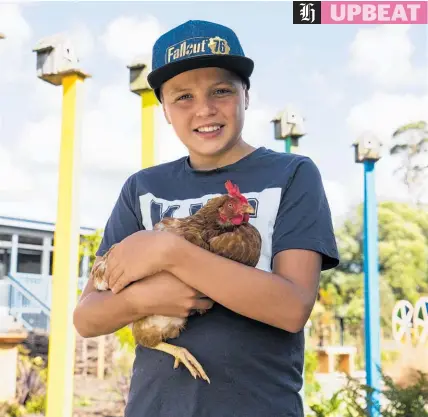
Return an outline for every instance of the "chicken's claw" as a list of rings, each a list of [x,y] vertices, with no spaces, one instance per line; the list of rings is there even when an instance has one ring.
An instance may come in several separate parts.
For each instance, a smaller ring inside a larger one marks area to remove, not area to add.
[[[174,365],[174,369],[177,369],[181,362],[186,367],[194,378],[200,377],[209,383],[210,383],[210,380],[202,367],[195,357],[186,349],[182,347],[175,346],[167,343],[161,343],[156,346],[152,348],[170,354],[175,357]]]

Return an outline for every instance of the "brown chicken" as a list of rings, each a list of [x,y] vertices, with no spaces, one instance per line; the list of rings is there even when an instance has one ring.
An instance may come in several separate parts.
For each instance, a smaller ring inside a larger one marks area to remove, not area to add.
[[[249,223],[249,215],[255,212],[245,197],[241,195],[238,187],[227,180],[226,185],[227,194],[211,199],[199,210],[193,215],[183,218],[165,218],[154,226],[154,230],[162,230],[177,234],[194,244],[216,254],[244,264],[253,267],[257,265],[261,251],[261,236],[257,229]],[[211,382],[200,364],[188,350],[165,342],[166,340],[178,337],[188,319],[155,315],[143,318],[133,323],[132,330],[135,341],[145,347],[162,351],[175,357],[174,370],[182,363],[185,365],[194,378],[200,377],[209,382]],[[100,290],[107,290],[107,284],[103,279],[109,250],[91,273],[95,287]],[[205,311],[199,311],[201,315]]]

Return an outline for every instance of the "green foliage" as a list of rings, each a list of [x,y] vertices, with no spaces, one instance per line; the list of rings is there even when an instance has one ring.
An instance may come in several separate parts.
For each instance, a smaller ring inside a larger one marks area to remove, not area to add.
[[[43,360],[39,357],[31,358],[27,350],[20,346],[19,353],[16,397],[14,401],[0,405],[0,410],[5,417],[19,417],[24,416],[29,413],[39,413],[44,414],[46,407],[46,394],[47,368]]]
[[[80,241],[79,250],[79,259],[86,255],[89,256],[89,272],[92,268],[96,257],[96,252],[98,249],[102,239],[103,233],[102,229],[97,229],[94,234],[90,234],[82,236]],[[79,298],[81,296],[82,290],[78,289],[77,294]]]
[[[414,383],[407,386],[401,387],[394,383],[392,379],[388,377],[384,377],[385,384],[387,389],[383,391],[389,403],[382,411],[384,417],[406,417],[410,416],[415,417],[428,417],[428,375],[420,371],[415,371],[417,377]]]
[[[412,372],[418,377],[413,378],[405,384],[399,384],[390,377],[382,373],[382,378],[384,385],[380,392],[380,402],[371,401],[382,417],[428,417],[428,375],[416,370]],[[361,384],[352,378],[348,378],[348,383],[346,387],[343,391],[345,393],[344,400],[347,404],[348,412],[349,417],[364,417],[369,415],[367,404],[370,404],[370,400],[366,400],[373,393],[373,389],[365,384]]]
[[[381,305],[381,323],[386,337],[391,336],[391,315],[395,302],[400,299],[407,299],[413,303],[423,294],[428,294],[428,265],[426,261],[428,257],[428,211],[404,203],[388,202],[383,202],[378,205],[379,242],[378,246],[379,252],[380,291]],[[319,302],[325,307],[324,317],[329,312],[333,320],[338,317],[345,317],[346,331],[361,328],[364,312],[363,237],[363,229],[362,206],[359,206],[336,233],[341,259],[341,265],[337,268],[324,273],[320,288],[320,297]],[[313,319],[317,319],[314,312]]]
[[[74,399],[74,405],[78,407],[88,407],[92,405],[92,400],[88,397],[84,396],[86,397],[79,397]]]
[[[342,417],[343,407],[341,396],[342,393],[339,391],[334,393],[331,399],[324,399],[316,403],[310,405],[310,408],[313,412],[316,417]]]
[[[95,260],[96,256],[96,252],[98,249],[102,239],[103,234],[102,230],[99,229],[93,234],[86,235],[82,237],[79,249],[79,256],[81,257],[85,255],[89,255],[90,259],[89,264],[89,268],[91,269]]]
[[[9,403],[5,402],[1,404],[0,405],[0,414],[1,416],[10,417],[21,417],[25,416],[26,412],[26,411],[25,407],[17,403]]]
[[[131,328],[128,326],[126,326],[122,328],[115,332],[115,334],[119,341],[121,347],[130,352],[134,352],[136,346],[134,338],[132,332]]]
[[[32,396],[27,402],[25,407],[27,412],[29,413],[40,414],[44,414],[46,409],[46,395],[40,395],[36,396]]]
[[[321,388],[320,384],[316,381],[315,377],[315,373],[318,366],[318,362],[317,355],[315,351],[311,349],[305,349],[305,366],[304,370],[305,390],[305,398],[309,399],[315,394],[319,392]]]
[[[323,399],[310,404],[310,408],[314,413],[316,417],[370,417],[368,404],[373,404],[378,413],[383,417],[428,417],[428,375],[420,371],[411,370],[412,377],[407,380],[405,384],[396,382],[390,377],[381,372],[383,385],[379,393],[379,401],[375,403],[371,396],[374,392],[372,388],[352,377],[347,376],[347,383],[344,388],[336,392],[331,399]]]

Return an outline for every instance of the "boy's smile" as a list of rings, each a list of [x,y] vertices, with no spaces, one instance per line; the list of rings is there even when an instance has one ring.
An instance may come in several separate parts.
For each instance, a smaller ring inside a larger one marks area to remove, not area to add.
[[[210,124],[206,124],[201,126],[196,129],[194,129],[194,131],[200,138],[207,139],[212,139],[217,137],[224,131],[222,130],[224,126],[220,124],[214,123]]]
[[[193,166],[199,169],[210,169],[232,163],[248,153],[253,148],[243,142],[241,135],[244,123],[245,111],[248,105],[248,93],[241,79],[237,76],[226,70],[219,68],[201,68],[182,73],[167,81],[162,87],[163,109],[168,122],[171,123],[177,135],[189,151],[190,159]]]

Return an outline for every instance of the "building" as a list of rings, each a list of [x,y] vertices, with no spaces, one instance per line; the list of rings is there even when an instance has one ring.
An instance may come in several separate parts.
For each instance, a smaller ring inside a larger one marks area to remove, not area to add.
[[[44,222],[0,216],[0,322],[9,323],[11,315],[20,325],[31,331],[37,329],[49,331],[49,324],[51,300],[51,291],[55,224]],[[79,289],[83,287],[86,282],[88,275],[89,258],[83,255],[80,259],[78,282]],[[95,233],[95,229],[81,227],[80,237]]]

